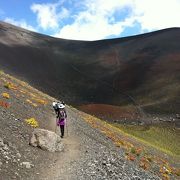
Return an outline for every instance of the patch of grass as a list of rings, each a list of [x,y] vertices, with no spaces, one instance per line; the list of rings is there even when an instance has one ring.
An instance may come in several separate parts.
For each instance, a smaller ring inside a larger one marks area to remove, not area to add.
[[[122,125],[116,124],[116,127],[128,134],[132,135],[138,139],[143,141],[156,148],[166,153],[175,156],[179,156],[180,158],[180,143],[179,139],[180,135],[180,131],[178,129],[174,129],[174,128],[167,125],[163,125],[161,124],[153,126],[143,126],[145,127],[134,125]]]
[[[133,155],[140,156],[142,153],[143,149],[142,148],[138,148],[133,146],[133,147],[130,148],[130,153],[135,154]]]
[[[132,147],[131,149],[131,153],[134,154],[136,153],[136,151],[135,147]]]
[[[175,169],[174,172],[175,175],[180,176],[180,169]]]
[[[154,161],[153,160],[153,157],[150,155],[146,156],[146,159],[150,162]]]

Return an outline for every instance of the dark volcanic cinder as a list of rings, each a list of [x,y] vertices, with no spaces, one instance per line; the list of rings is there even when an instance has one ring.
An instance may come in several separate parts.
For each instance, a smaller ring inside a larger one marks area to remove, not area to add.
[[[28,82],[37,88],[55,97],[59,97],[68,103],[75,105],[93,104],[122,105],[131,105],[138,104],[146,112],[153,114],[168,114],[179,113],[180,71],[180,28],[172,28],[142,35],[134,36],[125,38],[106,40],[87,42],[89,41],[78,41],[59,39],[35,33],[1,22],[0,25],[0,68],[13,75]]]

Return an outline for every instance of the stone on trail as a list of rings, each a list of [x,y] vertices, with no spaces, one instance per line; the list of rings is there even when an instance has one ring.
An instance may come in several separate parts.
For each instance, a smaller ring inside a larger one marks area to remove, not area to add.
[[[44,150],[51,151],[49,152],[62,151],[64,148],[64,146],[61,140],[60,136],[59,136],[55,133],[54,132],[43,129],[40,129],[39,128],[35,129],[32,133],[32,136],[30,140],[30,145],[35,146],[33,147],[38,147]]]
[[[4,142],[2,138],[0,136],[0,147],[4,147]]]
[[[33,167],[35,166],[29,162],[23,162],[19,165],[22,165],[26,167],[28,169],[32,168]]]

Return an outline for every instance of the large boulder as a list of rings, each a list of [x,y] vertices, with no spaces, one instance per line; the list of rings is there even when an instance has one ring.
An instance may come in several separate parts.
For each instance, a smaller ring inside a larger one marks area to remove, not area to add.
[[[32,136],[30,140],[30,145],[35,146],[33,147],[38,147],[44,150],[51,151],[49,152],[62,151],[64,148],[64,146],[62,142],[61,141],[60,135],[59,137],[56,133],[44,129],[40,129],[38,128],[33,131]]]

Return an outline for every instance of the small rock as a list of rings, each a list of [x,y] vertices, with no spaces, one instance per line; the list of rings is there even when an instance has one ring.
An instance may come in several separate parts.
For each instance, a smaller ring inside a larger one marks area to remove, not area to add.
[[[10,115],[13,117],[16,115],[12,114]]]
[[[15,175],[19,176],[20,175],[16,172],[15,171]]]
[[[26,167],[28,169],[32,168],[33,167],[35,166],[29,162],[23,162],[19,165],[22,165]]]
[[[4,145],[3,139],[0,137],[0,147],[3,147]]]
[[[7,156],[3,157],[7,160],[10,160],[11,158]]]
[[[4,151],[8,151],[9,149],[7,145],[4,145],[3,149]]]
[[[179,119],[180,119],[180,114],[176,114],[176,118]]]
[[[14,158],[12,162],[15,163],[17,162]]]
[[[18,118],[13,119],[16,121],[20,121],[20,119]]]
[[[19,153],[16,154],[18,158],[21,158],[21,154]]]
[[[7,144],[10,148],[17,149],[17,147],[13,144],[10,142],[7,143]]]

